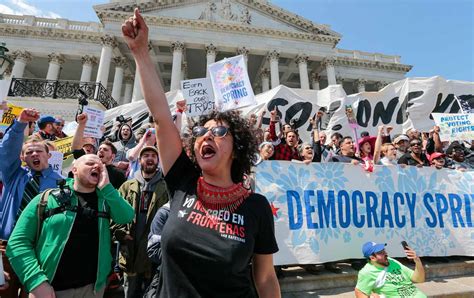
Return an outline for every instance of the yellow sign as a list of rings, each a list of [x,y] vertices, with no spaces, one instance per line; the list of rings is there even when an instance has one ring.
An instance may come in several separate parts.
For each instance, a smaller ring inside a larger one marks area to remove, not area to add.
[[[6,127],[10,126],[13,122],[13,120],[19,116],[23,109],[23,107],[16,106],[12,104],[8,103],[8,110],[7,110],[3,113],[2,122],[1,120],[0,126]]]
[[[70,136],[68,137],[54,141],[54,145],[55,144],[57,149],[56,150],[63,153],[65,158],[66,156],[72,153],[72,144],[73,136]]]

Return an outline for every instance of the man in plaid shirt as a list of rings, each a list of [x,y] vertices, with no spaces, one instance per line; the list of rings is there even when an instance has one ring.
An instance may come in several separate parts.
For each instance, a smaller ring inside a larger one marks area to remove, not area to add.
[[[282,142],[274,147],[274,154],[271,159],[276,160],[286,160],[290,161],[293,159],[302,160],[297,149],[299,137],[297,133],[293,130],[286,132],[285,138],[285,142]],[[279,121],[276,120],[276,110],[272,110],[270,114],[270,137],[273,142],[277,141],[278,137],[277,138],[275,127],[275,123]]]

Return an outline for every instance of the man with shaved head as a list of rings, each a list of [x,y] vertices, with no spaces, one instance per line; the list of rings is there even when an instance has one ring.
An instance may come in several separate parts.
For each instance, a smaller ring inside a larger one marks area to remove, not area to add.
[[[133,220],[134,210],[110,183],[106,168],[97,155],[87,154],[76,160],[72,169],[74,179],[68,179],[62,188],[51,190],[37,196],[29,203],[21,215],[8,242],[7,255],[14,270],[31,297],[102,297],[111,267],[112,260],[111,251],[110,219],[117,223],[125,224]],[[39,207],[40,201],[45,204],[44,210]],[[47,197],[46,203],[43,197]]]

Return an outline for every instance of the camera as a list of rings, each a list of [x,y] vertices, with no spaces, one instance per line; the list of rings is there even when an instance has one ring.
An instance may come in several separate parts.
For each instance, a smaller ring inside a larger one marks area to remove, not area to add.
[[[120,122],[121,123],[126,122],[126,120],[124,116],[122,115],[120,115],[116,117],[116,121]]]

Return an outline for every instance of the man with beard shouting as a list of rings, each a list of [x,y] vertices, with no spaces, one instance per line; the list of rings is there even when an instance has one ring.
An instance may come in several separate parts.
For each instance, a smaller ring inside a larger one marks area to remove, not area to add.
[[[404,251],[408,259],[415,261],[415,270],[412,270],[394,259],[389,258],[385,250],[386,244],[380,244],[373,242],[368,242],[363,245],[362,250],[364,256],[367,260],[367,264],[359,271],[357,283],[355,290],[356,297],[360,298],[367,297],[413,297],[417,298],[426,297],[413,283],[421,283],[425,281],[425,272],[421,260],[412,249],[404,244]]]
[[[134,179],[129,180],[122,185],[119,190],[121,194],[133,207],[135,211],[135,215],[134,219],[130,224],[124,225],[114,225],[112,228],[114,234],[114,238],[119,241],[121,245],[120,260],[120,266],[124,273],[124,287],[125,297],[142,297],[145,290],[151,281],[152,275],[156,268],[152,268],[152,264],[147,255],[147,242],[151,224],[157,210],[168,201],[168,194],[165,182],[161,171],[158,167],[158,151],[156,147],[152,146],[146,146],[141,149],[139,156],[141,170],[135,173]]]

